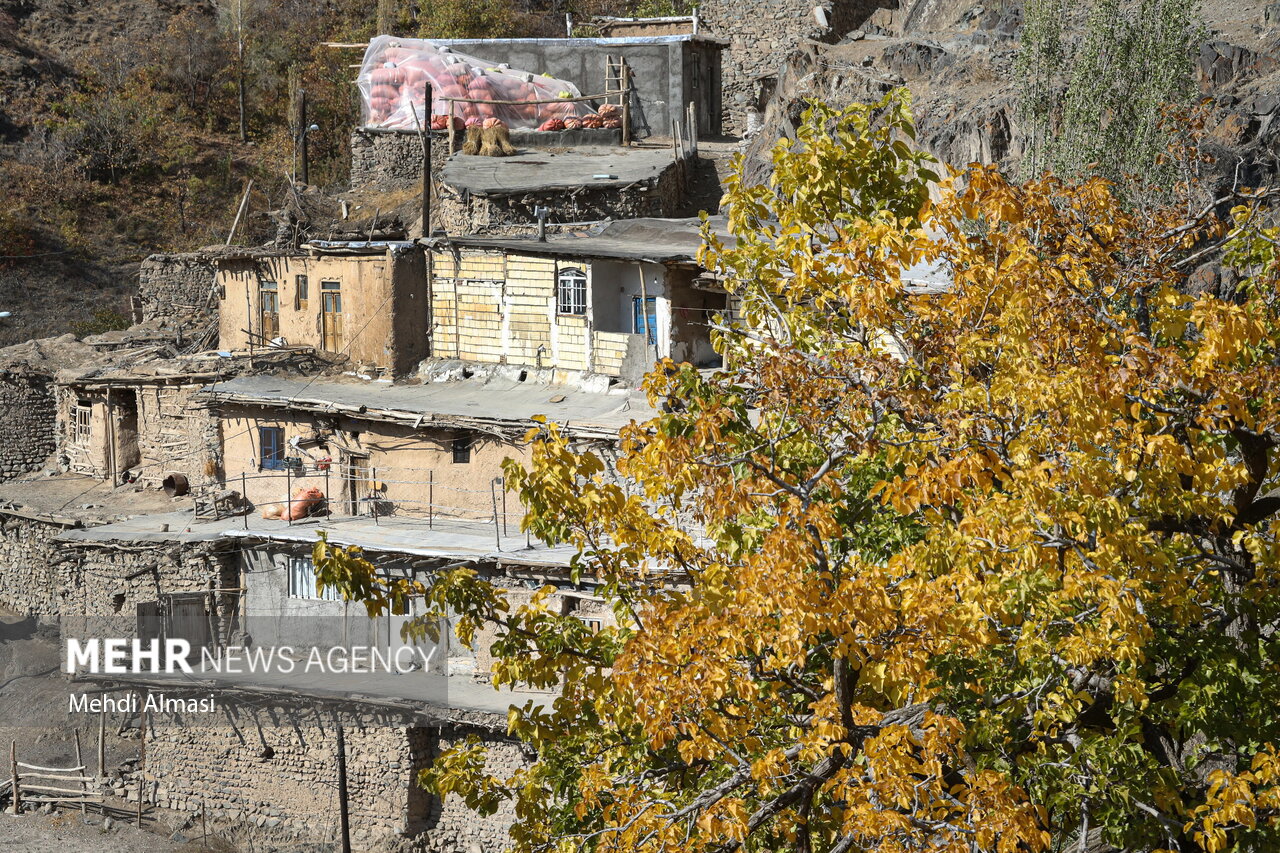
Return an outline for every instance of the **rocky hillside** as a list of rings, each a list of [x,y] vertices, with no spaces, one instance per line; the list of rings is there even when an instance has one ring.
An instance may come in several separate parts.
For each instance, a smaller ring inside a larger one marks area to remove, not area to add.
[[[808,98],[838,104],[877,98],[895,86],[906,86],[913,93],[920,142],[943,161],[958,168],[973,162],[1000,164],[1016,174],[1021,166],[1029,132],[1019,117],[1017,59],[1023,33],[1023,0],[995,0],[977,5],[971,0],[906,0],[898,8],[873,11],[852,31],[836,34],[836,43],[805,42],[782,62],[775,97],[766,111],[763,131],[750,143],[748,165],[756,178],[765,176],[768,166],[763,155],[776,140],[791,133]],[[1218,184],[1236,179],[1256,187],[1276,175],[1275,143],[1280,124],[1280,4],[1258,0],[1206,0],[1199,9],[1207,28],[1194,63],[1195,86],[1208,102],[1207,146],[1217,158]]]

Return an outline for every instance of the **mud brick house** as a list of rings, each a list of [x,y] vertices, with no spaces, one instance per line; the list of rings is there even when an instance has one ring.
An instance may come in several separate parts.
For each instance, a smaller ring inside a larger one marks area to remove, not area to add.
[[[199,397],[218,416],[223,442],[223,484],[244,492],[256,506],[279,506],[300,489],[318,488],[327,499],[329,512],[341,516],[501,518],[513,528],[518,527],[521,507],[503,492],[501,463],[505,458],[526,459],[525,435],[539,414],[563,425],[570,437],[611,444],[622,425],[654,414],[643,400],[628,392],[602,392],[548,382],[550,372],[530,377],[529,371],[467,369],[453,364],[454,373],[473,372],[472,378],[405,384],[247,376],[210,386]]]
[[[432,356],[591,372],[635,382],[661,358],[711,367],[720,361],[710,343],[709,322],[727,309],[726,294],[698,265],[696,256],[700,240],[697,220],[636,220],[616,221],[579,232],[536,238],[462,237],[431,241]]]
[[[269,346],[306,346],[333,356],[344,356],[351,364],[382,374],[402,375],[411,371],[426,354],[428,307],[423,249],[408,242],[374,242],[370,243],[311,243],[307,252],[292,253],[273,250],[251,250],[217,259],[217,274],[220,348],[237,352],[260,350]]]
[[[152,355],[61,371],[57,377],[57,457],[60,469],[117,484],[127,481],[157,487],[176,474],[191,489],[219,481],[221,446],[217,420],[193,403],[194,396],[207,385],[245,373],[269,370],[281,372],[311,372],[327,364],[308,348],[275,348],[251,354],[209,353],[158,359]]]

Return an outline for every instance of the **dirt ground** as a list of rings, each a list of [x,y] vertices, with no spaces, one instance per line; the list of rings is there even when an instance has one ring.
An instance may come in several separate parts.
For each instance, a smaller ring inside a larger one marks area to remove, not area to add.
[[[198,837],[194,840],[176,841],[154,832],[127,825],[114,824],[108,829],[104,829],[102,818],[96,814],[83,819],[78,811],[50,815],[26,814],[17,817],[0,813],[0,848],[9,853],[112,853],[192,853],[205,850]]]
[[[16,747],[21,761],[46,766],[66,767],[75,765],[74,732],[67,711],[68,689],[59,672],[60,654],[57,633],[0,607],[0,754],[0,779],[8,778],[8,755],[11,743]],[[207,849],[198,838],[198,828],[182,828],[176,823],[182,817],[165,812],[147,818],[143,831],[125,821],[112,820],[107,826],[99,813],[83,817],[77,806],[51,814],[27,813],[17,816],[0,811],[0,851],[7,853],[187,853],[191,851],[228,851],[233,849],[214,838]],[[105,746],[108,773],[138,754],[138,739],[119,735],[114,725],[109,727]],[[89,720],[79,727],[83,756],[90,775],[97,775],[96,758],[97,727]],[[134,806],[110,797],[107,804],[129,812]]]

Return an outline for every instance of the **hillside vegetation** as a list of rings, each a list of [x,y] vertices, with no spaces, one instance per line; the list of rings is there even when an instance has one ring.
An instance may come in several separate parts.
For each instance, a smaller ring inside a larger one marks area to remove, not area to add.
[[[294,91],[306,90],[308,111],[311,183],[338,188],[346,181],[350,132],[358,114],[354,79],[358,51],[326,48],[323,42],[360,42],[379,31],[442,37],[562,34],[565,14],[661,14],[679,10],[663,0],[588,0],[579,3],[484,0],[465,4],[379,0],[128,0],[79,8],[54,0],[0,0],[0,195],[0,310],[15,314],[0,323],[0,345],[67,331],[85,333],[128,324],[138,262],[151,252],[188,250],[225,240],[248,180],[254,181],[248,216],[238,240],[256,243],[275,231],[266,213],[280,205],[294,169]]]

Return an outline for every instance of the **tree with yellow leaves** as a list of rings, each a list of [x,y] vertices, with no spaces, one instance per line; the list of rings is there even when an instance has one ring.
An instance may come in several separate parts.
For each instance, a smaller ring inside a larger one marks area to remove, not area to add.
[[[707,232],[703,263],[722,278],[738,308],[716,330],[726,367],[709,375],[668,361],[646,380],[664,414],[625,430],[616,473],[596,454],[574,451],[552,425],[538,431],[531,468],[507,467],[529,510],[526,530],[580,548],[575,570],[601,584],[619,623],[596,634],[535,600],[519,607],[471,569],[455,569],[421,590],[375,578],[372,567],[346,551],[320,553],[320,576],[378,609],[419,591],[470,641],[481,623],[497,624],[494,683],[559,688],[555,701],[511,710],[510,731],[537,748],[538,762],[505,780],[486,777],[478,744],[442,754],[423,781],[484,811],[513,799],[515,849],[694,853],[963,851],[1273,849],[1280,843],[1280,611],[1275,450],[1280,439],[1280,312],[1276,232],[1260,227],[1256,197],[1223,229],[1211,211],[1125,210],[1102,179],[1073,185],[1048,177],[1017,186],[977,166],[929,200],[930,158],[914,149],[906,101],[896,94],[875,106],[813,107],[795,142],[779,144],[769,186],[728,186],[731,246]],[[1244,276],[1233,298],[1181,290],[1191,263],[1219,244]],[[948,286],[920,286],[918,269],[942,271]]]

